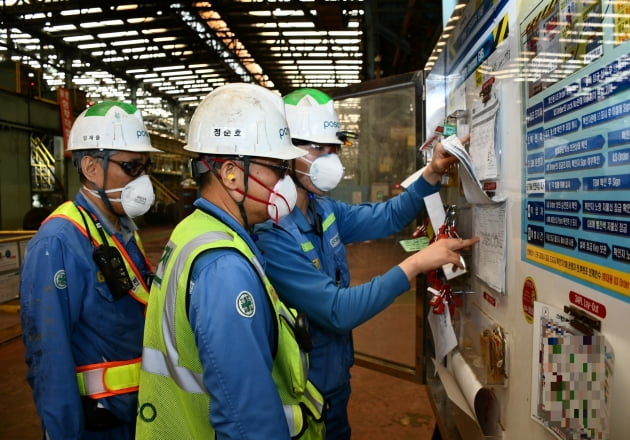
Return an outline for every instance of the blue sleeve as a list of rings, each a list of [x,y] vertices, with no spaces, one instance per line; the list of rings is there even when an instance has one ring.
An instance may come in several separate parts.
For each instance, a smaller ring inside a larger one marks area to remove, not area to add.
[[[325,328],[335,332],[344,333],[366,321],[390,305],[396,297],[411,288],[409,282],[403,271],[396,265],[383,275],[374,277],[370,282],[342,289],[327,275],[316,268],[289,233],[280,228],[272,227],[260,233],[257,243],[262,251],[267,263],[266,272],[281,298],[288,305],[307,314],[310,320]]]
[[[26,257],[22,267],[20,288],[22,329],[28,367],[27,379],[32,388],[34,400],[44,429],[50,438],[80,438],[83,431],[83,411],[79,395],[71,344],[72,339],[71,334],[75,318],[78,314],[71,303],[71,289],[80,289],[83,284],[77,278],[81,272],[75,269],[81,266],[74,260],[71,246],[64,240],[49,236],[40,239],[36,236],[28,245]]]
[[[273,353],[275,340],[275,328],[268,297],[261,281],[251,265],[238,252],[231,250],[215,250],[204,254],[195,262],[192,270],[189,315],[203,367],[204,383],[211,396],[210,421],[217,434],[217,439],[289,439],[289,433],[281,401],[272,376]]]
[[[76,367],[102,362],[133,359],[141,356],[144,321],[144,306],[128,295],[118,300],[114,299],[92,258],[93,246],[72,223],[65,219],[53,218],[46,222],[28,244],[21,273],[20,290],[22,327],[28,368],[27,379],[33,390],[34,401],[44,429],[51,438],[84,438],[83,410],[76,377]],[[136,392],[98,399],[98,404],[110,411],[119,419],[131,427],[135,421],[137,406]]]
[[[424,178],[420,177],[404,191],[397,196],[390,199],[385,202],[377,203],[349,204],[337,201],[332,201],[335,214],[339,228],[341,241],[346,244],[369,240],[384,238],[401,230],[419,215],[425,206],[423,198],[438,191],[441,185],[431,186]]]

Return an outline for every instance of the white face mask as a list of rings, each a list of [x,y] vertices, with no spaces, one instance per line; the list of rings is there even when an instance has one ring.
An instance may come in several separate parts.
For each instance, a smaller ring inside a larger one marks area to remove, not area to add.
[[[341,180],[344,174],[344,168],[337,154],[326,154],[316,158],[313,162],[303,157],[300,159],[310,163],[309,174],[303,173],[309,176],[311,181],[316,188],[323,192],[328,192],[335,188]]]
[[[258,179],[250,175],[249,178],[253,180],[265,188],[270,192],[269,197],[267,201],[262,200],[247,194],[246,197],[256,201],[267,205],[267,211],[269,218],[277,224],[280,219],[288,215],[293,209],[297,200],[297,191],[294,183],[289,176],[279,179],[272,189]],[[238,193],[245,194],[241,191],[237,190]]]
[[[155,196],[152,184],[149,176],[145,174],[133,180],[123,187],[119,188],[111,189],[104,191],[106,193],[121,192],[120,198],[108,198],[112,202],[121,202],[124,211],[128,217],[133,218],[143,215],[149,210],[155,200]],[[89,189],[84,186],[86,190],[100,197],[97,191]]]
[[[288,216],[293,209],[297,200],[297,192],[295,184],[289,176],[285,176],[284,178],[280,179],[272,189],[269,197],[267,210],[270,219],[274,220],[277,223],[279,219]]]

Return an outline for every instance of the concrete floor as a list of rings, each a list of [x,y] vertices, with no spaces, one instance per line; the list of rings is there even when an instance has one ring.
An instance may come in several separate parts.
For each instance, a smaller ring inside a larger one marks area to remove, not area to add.
[[[389,440],[432,439],[435,421],[425,386],[391,376],[360,366],[354,366],[351,371],[353,392],[349,406],[349,414],[355,440],[385,439]],[[20,338],[19,315],[15,300],[0,306],[0,417],[0,439],[11,440],[41,439],[39,422],[25,377],[24,349]],[[400,297],[390,308],[355,330],[355,346],[363,352],[406,363],[413,359],[413,349],[415,342],[413,338],[413,294],[411,292]],[[384,242],[364,243],[349,247],[349,258],[354,283],[364,282],[374,276],[387,270],[405,255],[394,241]],[[145,249],[151,261],[157,263],[163,247],[168,237],[169,227],[144,227],[142,233]]]

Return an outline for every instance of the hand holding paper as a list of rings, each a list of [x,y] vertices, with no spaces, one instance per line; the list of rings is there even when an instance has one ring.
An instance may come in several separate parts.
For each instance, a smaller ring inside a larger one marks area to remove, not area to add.
[[[434,149],[431,162],[425,167],[425,171],[422,174],[427,182],[433,185],[437,184],[441,179],[443,174],[447,171],[449,167],[457,163],[458,157],[450,153],[441,142],[438,142]],[[469,139],[469,134],[461,138],[461,143],[466,143]]]
[[[433,156],[431,162],[410,175],[401,182],[401,187],[406,188],[422,176],[429,183],[433,185],[437,184],[441,179],[443,175],[448,169],[451,166],[458,162],[459,157],[446,150],[443,144],[440,142],[434,147]],[[467,135],[461,138],[461,142],[465,143],[469,141],[470,136]]]
[[[483,190],[483,186],[477,177],[474,168],[471,157],[465,149],[459,139],[454,135],[447,138],[443,141],[443,146],[446,151],[459,159],[460,169],[460,177],[465,196],[468,202],[475,204],[486,204],[497,203],[503,201],[505,197],[496,197],[493,201]]]

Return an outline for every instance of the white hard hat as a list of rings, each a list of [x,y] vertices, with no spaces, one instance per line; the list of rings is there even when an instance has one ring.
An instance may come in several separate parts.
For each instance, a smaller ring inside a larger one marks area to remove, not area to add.
[[[193,114],[187,131],[187,144],[184,149],[193,152],[216,155],[234,155],[264,157],[288,160],[302,156],[307,153],[302,149],[296,148],[292,144],[281,97],[261,86],[244,83],[235,83],[222,86],[209,93],[202,101]]]
[[[68,150],[73,151],[93,149],[99,149],[141,152],[159,152],[162,151],[152,147],[149,135],[144,124],[141,112],[134,106],[126,103],[115,101],[103,101],[83,111],[74,122],[69,135]]]
[[[335,110],[332,98],[325,93],[315,89],[309,88],[304,88],[293,91],[284,97],[286,115],[292,138],[320,144],[341,144],[343,143],[339,138],[337,133],[341,131],[338,116]]]

